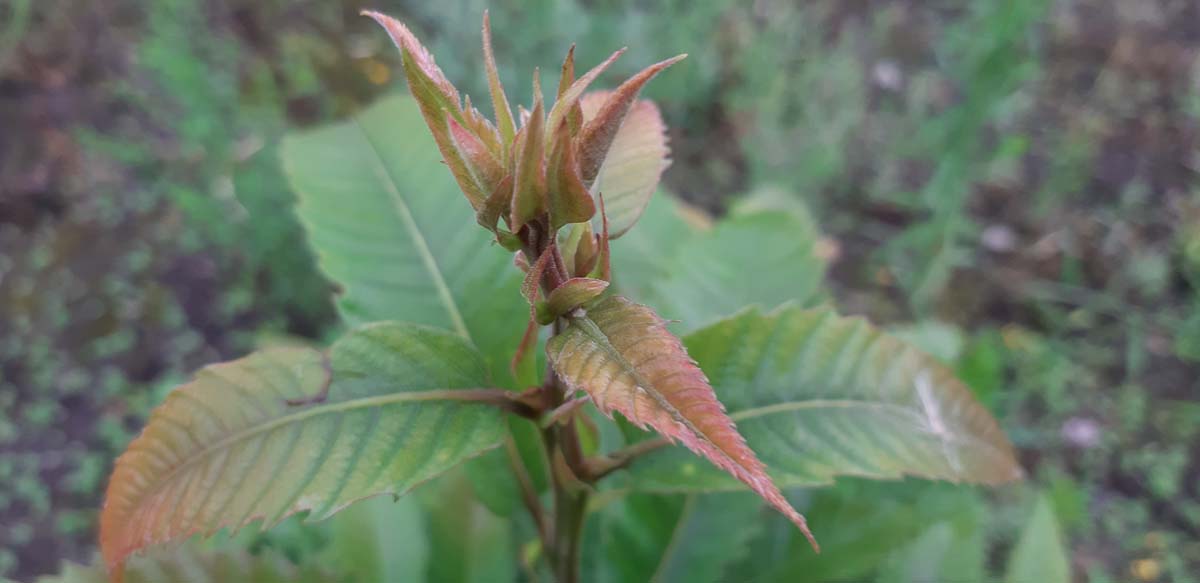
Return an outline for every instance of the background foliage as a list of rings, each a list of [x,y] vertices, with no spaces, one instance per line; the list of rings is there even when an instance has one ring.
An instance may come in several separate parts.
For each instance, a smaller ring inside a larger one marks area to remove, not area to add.
[[[539,1],[490,3],[502,75],[510,87],[525,87],[523,72],[537,65],[550,72],[570,41],[584,65],[630,45],[611,78],[680,51],[692,56],[648,88],[671,128],[675,163],[666,175],[666,188],[709,212],[724,213],[739,193],[763,193],[807,206],[824,237],[818,244],[840,307],[884,324],[954,366],[1019,447],[1030,484],[988,492],[940,484],[841,482],[833,489],[806,491],[814,530],[835,533],[820,560],[804,565],[812,580],[863,577],[857,566],[882,564],[896,581],[920,580],[929,564],[954,574],[958,557],[980,555],[995,572],[1036,573],[1021,557],[1045,533],[1028,525],[1055,522],[1068,542],[1065,560],[1081,581],[1193,581],[1200,570],[1200,404],[1200,5],[1182,0],[1034,0],[958,2]],[[92,552],[99,497],[112,460],[167,390],[202,364],[239,356],[254,346],[325,339],[339,324],[294,216],[275,148],[282,132],[340,118],[397,89],[398,55],[352,2],[212,0],[100,0],[93,2],[6,0],[0,4],[0,519],[0,574],[23,580],[58,570],[59,559],[86,561]],[[316,529],[291,522],[267,537],[238,535],[264,562],[317,554],[352,568],[439,570],[442,579],[469,579],[507,568],[527,550],[496,545],[510,525],[481,506],[441,504],[419,497]],[[482,1],[455,0],[435,3],[392,1],[370,5],[414,24],[449,77],[473,95],[485,95],[477,40]],[[724,535],[743,543],[708,572],[760,560],[787,572],[794,542],[783,523]],[[700,507],[737,508],[713,493],[673,506],[647,495],[624,499],[606,521],[658,512],[684,536],[704,537],[704,520],[679,521]],[[631,556],[658,526],[628,519],[606,531],[614,556]],[[353,519],[383,530],[381,540],[428,539],[428,548],[352,546]],[[687,577],[688,564],[631,562],[626,573]],[[447,537],[466,527],[468,560],[439,560]],[[449,479],[439,495],[467,496],[469,487]],[[651,259],[626,269],[655,270]],[[397,561],[398,548],[420,559]],[[370,520],[387,511],[387,527]]]

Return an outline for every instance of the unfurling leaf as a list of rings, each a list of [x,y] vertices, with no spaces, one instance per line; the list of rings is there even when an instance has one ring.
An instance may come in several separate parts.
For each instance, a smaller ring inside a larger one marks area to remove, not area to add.
[[[483,50],[488,83],[497,124],[503,146],[505,166],[507,163],[509,154],[508,150],[515,136],[515,125],[511,109],[501,82],[495,60],[491,36],[490,19],[486,10],[483,17],[482,37],[483,41]]]
[[[787,306],[765,315],[753,308],[684,337],[689,352],[701,365],[747,441],[768,465],[773,479],[783,487],[809,487],[829,484],[838,475],[890,480],[907,476],[996,485],[1022,477],[1011,446],[996,422],[948,368],[898,339],[878,331],[862,319],[841,317],[828,308],[809,309]],[[655,452],[636,462],[630,470],[640,489],[659,491],[711,491],[735,488],[739,485],[721,474],[696,465],[685,451],[674,448]]]
[[[566,90],[560,91],[548,115],[548,121],[546,127],[555,130],[571,113],[578,106],[582,107],[580,100],[586,88],[626,50],[620,49],[612,54],[609,58],[589,71],[569,85]],[[554,135],[547,138],[553,140]],[[554,145],[550,144],[552,150]]]
[[[574,59],[575,45],[572,44],[563,62],[558,90],[556,95],[556,99],[561,98],[575,80]],[[571,108],[566,117],[569,132],[570,136],[573,136],[581,129],[583,121],[582,110],[577,101]]]
[[[804,519],[786,500],[767,474],[765,467],[745,442],[717,399],[704,374],[688,355],[680,341],[666,329],[664,321],[651,310],[614,295],[594,305],[583,316],[571,316],[569,327],[547,344],[547,353],[555,371],[572,390],[587,392],[600,411],[610,416],[616,410],[640,428],[650,427],[673,441],[678,441],[741,481],[795,523],[817,548]]]
[[[570,279],[551,292],[544,303],[538,305],[537,314],[537,320],[539,324],[547,325],[551,323],[557,318],[586,303],[600,296],[609,285],[608,281],[578,277]]]
[[[463,111],[458,92],[446,78],[429,53],[404,24],[386,15],[371,11],[363,11],[364,15],[371,17],[384,27],[402,53],[402,62],[411,93],[416,100],[440,152],[464,194],[476,209],[482,207],[496,185],[484,181],[482,176],[472,172],[467,157],[455,144],[447,118],[466,128],[473,128],[478,125],[467,118]]]
[[[558,228],[564,225],[589,221],[595,213],[595,205],[591,196],[581,178],[578,163],[574,154],[575,146],[569,135],[568,123],[565,119],[559,127],[548,162],[547,177],[549,183],[548,202],[551,226],[551,231],[556,232]]]
[[[505,424],[497,408],[465,401],[471,394],[463,389],[485,386],[487,372],[479,353],[458,335],[420,326],[384,322],[358,329],[334,344],[328,357],[312,349],[276,348],[201,370],[193,381],[174,390],[153,414],[142,433],[116,462],[100,520],[100,547],[109,569],[118,570],[128,556],[147,546],[229,527],[235,530],[259,519],[268,527],[289,515],[307,510],[314,519],[325,518],[358,499],[381,494],[399,495],[471,457],[500,444]]]
[[[579,150],[580,169],[585,183],[590,185],[595,179],[614,142],[617,135],[643,86],[663,70],[686,57],[686,55],[680,55],[652,65],[622,83],[616,90],[607,93],[607,98],[588,119],[581,131]]]
[[[546,181],[544,161],[544,134],[543,130],[544,116],[543,103],[540,90],[535,90],[535,102],[533,110],[518,133],[514,143],[514,181],[511,208],[511,229],[517,233],[525,223],[537,217],[546,210]]]
[[[636,223],[657,187],[662,174],[669,164],[666,129],[658,109],[651,101],[639,100],[634,103],[616,133],[595,179],[590,188],[591,193],[603,194],[607,204],[612,240],[626,233]],[[580,101],[586,121],[595,119],[604,104],[609,101],[611,92],[591,92]]]

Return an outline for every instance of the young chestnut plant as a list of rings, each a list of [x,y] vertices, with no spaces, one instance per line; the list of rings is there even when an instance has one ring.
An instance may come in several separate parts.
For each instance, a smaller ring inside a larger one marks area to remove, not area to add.
[[[567,53],[553,102],[547,108],[536,71],[532,106],[513,113],[498,75],[485,14],[482,49],[495,120],[487,119],[446,79],[433,58],[401,22],[369,11],[400,49],[407,84],[437,151],[424,138],[387,132],[400,118],[414,115],[406,100],[388,100],[349,123],[291,138],[284,145],[284,164],[302,202],[298,210],[325,272],[343,287],[338,309],[354,329],[327,349],[273,348],[200,370],[195,379],[172,392],[115,465],[101,516],[100,546],[111,575],[119,580],[127,557],[149,546],[262,521],[264,529],[299,511],[320,520],[367,496],[402,494],[471,458],[497,453],[509,466],[555,579],[578,581],[583,525],[591,497],[605,478],[627,467],[635,491],[698,491],[747,488],[789,519],[816,549],[816,539],[779,488],[825,484],[838,474],[890,479],[908,475],[988,484],[1020,477],[1010,445],[992,418],[946,368],[897,340],[824,307],[809,308],[817,283],[796,274],[815,260],[811,248],[796,248],[791,239],[803,225],[778,206],[752,207],[700,236],[684,221],[645,234],[650,253],[671,248],[685,268],[667,276],[648,268],[624,280],[609,243],[631,230],[647,206],[668,160],[665,133],[658,109],[638,96],[644,85],[683,55],[647,67],[611,91],[587,91],[622,51],[576,78],[573,49]],[[590,451],[591,408],[658,435],[650,438],[624,424],[625,447],[604,454]],[[693,333],[680,340],[654,310],[610,291],[613,280],[621,290],[655,299]],[[471,226],[467,206],[438,189],[403,188],[400,184],[434,184],[444,162],[482,229]],[[781,308],[768,313],[740,308],[741,301]],[[548,506],[536,483],[548,473]],[[711,461],[711,471],[696,467],[693,454]],[[529,455],[532,435],[542,454]]]

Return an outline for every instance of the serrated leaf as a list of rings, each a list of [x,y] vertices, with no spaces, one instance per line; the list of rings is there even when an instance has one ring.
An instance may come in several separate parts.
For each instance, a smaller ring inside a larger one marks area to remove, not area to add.
[[[491,243],[491,234],[476,227],[471,208],[456,192],[454,182],[439,161],[437,151],[423,124],[419,110],[409,97],[385,98],[350,121],[285,137],[281,150],[283,167],[299,199],[297,211],[324,273],[343,288],[337,305],[344,320],[351,326],[377,321],[394,320],[437,326],[471,339],[484,353],[496,383],[513,389],[523,384],[514,382],[507,368],[528,316],[519,299],[520,274],[511,268],[512,254]]]
[[[1006,583],[1025,583],[1031,581],[1050,583],[1069,583],[1071,579],[1070,564],[1052,504],[1048,496],[1042,494],[1038,498],[1031,516],[1009,558]]]
[[[618,296],[610,296],[590,307],[586,315],[570,317],[568,327],[547,344],[547,354],[555,371],[571,390],[586,392],[600,411],[610,416],[616,410],[640,428],[650,427],[670,440],[679,442],[745,484],[791,520],[811,539],[802,516],[792,508],[768,476],[762,463],[747,445],[715,396],[704,374],[690,358],[679,340],[666,329],[664,321],[651,310]]]
[[[383,323],[361,328],[335,343],[328,358],[314,349],[272,348],[235,361],[203,368],[193,381],[176,389],[152,415],[145,429],[116,463],[102,510],[100,544],[106,563],[115,569],[132,553],[153,544],[185,538],[196,533],[209,535],[224,527],[237,529],[260,519],[266,527],[291,514],[308,510],[312,519],[323,519],[354,501],[379,494],[399,494],[473,456],[498,445],[504,433],[503,416],[490,406],[462,401],[462,389],[486,386],[486,370],[481,356],[464,339],[447,332],[409,324]],[[287,401],[317,396],[328,386],[325,401],[296,406]]]
[[[610,239],[617,239],[632,228],[644,210],[656,188],[663,172],[669,165],[669,148],[667,143],[666,130],[657,106],[645,99],[634,103],[623,120],[604,158],[603,163],[590,187],[591,192],[604,194],[610,225]],[[613,92],[606,91],[588,93],[580,100],[585,122],[593,120]]]
[[[198,551],[184,547],[135,559],[130,563],[124,578],[124,583],[217,583],[240,582],[267,583],[343,583],[344,579],[311,566],[298,567],[277,556],[251,555],[240,549],[223,549],[215,551]],[[109,583],[110,579],[102,562],[85,566],[67,562],[59,575],[40,577],[35,583]]]
[[[751,447],[760,454],[775,481],[785,487],[825,485],[844,474],[889,480],[905,476],[993,484],[1019,479],[1022,475],[1009,442],[993,418],[943,364],[858,319],[841,317],[829,309],[805,309],[789,306],[768,314],[752,309],[686,336],[686,346],[705,372]],[[653,490],[698,491],[737,488],[738,483],[697,463],[677,448],[653,453],[630,468],[640,487]]]

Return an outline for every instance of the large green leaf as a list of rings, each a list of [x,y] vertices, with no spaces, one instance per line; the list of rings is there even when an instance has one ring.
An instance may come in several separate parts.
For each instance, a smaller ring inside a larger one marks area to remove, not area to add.
[[[337,305],[345,320],[352,325],[376,321],[393,320],[425,324],[456,332],[480,348],[497,383],[516,388],[507,367],[529,316],[519,296],[520,274],[512,266],[512,255],[492,243],[491,234],[477,225],[473,213],[444,164],[415,103],[407,97],[386,98],[347,122],[286,137],[281,148],[282,164],[299,198],[297,210],[323,271],[344,289]]]
[[[1042,494],[1037,501],[1030,519],[1026,525],[1009,559],[1006,583],[1025,583],[1031,581],[1050,583],[1067,583],[1071,582],[1070,564],[1060,531],[1053,507],[1048,496]]]
[[[919,477],[992,484],[1021,477],[1011,446],[995,421],[945,366],[857,318],[842,318],[829,309],[803,309],[792,306],[767,314],[752,309],[687,336],[685,345],[707,375],[746,440],[766,464],[771,477],[784,487],[828,484],[839,474],[877,478]],[[683,449],[673,448],[650,454],[631,468],[641,487],[654,490],[695,491],[735,488],[739,483],[693,459]]]
[[[377,497],[356,503],[328,521],[329,527],[329,546],[322,551],[317,563],[331,565],[342,576],[341,583],[373,583],[387,581],[399,581],[414,582],[423,581],[429,561],[430,549],[425,537],[426,517],[415,495],[398,498]]]
[[[173,391],[153,414],[146,428],[116,463],[101,518],[101,547],[107,562],[116,567],[130,554],[148,545],[230,527],[235,529],[262,518],[266,527],[293,513],[310,510],[312,518],[324,518],[359,499],[384,493],[399,494],[461,462],[499,444],[504,434],[503,415],[490,406],[463,401],[463,389],[482,387],[487,375],[482,358],[464,339],[452,333],[410,324],[382,323],[358,329],[334,344],[328,357],[308,348],[272,348],[236,361],[204,368],[191,382]],[[297,406],[287,402],[317,394],[328,385],[327,400]]]
[[[601,509],[592,520],[595,524],[586,534],[585,548],[600,549],[600,555],[585,580],[612,583],[640,583],[645,581],[691,583],[717,582],[734,580],[726,571],[728,567],[748,554],[750,540],[761,529],[763,505],[756,497],[741,493],[695,494],[685,496],[631,493]]]
[[[426,535],[431,553],[425,579],[431,583],[504,583],[513,581],[516,573],[516,552],[509,521],[495,516],[475,499],[471,489],[459,471],[453,471],[439,479],[435,488],[425,489],[416,494],[426,512],[427,522]]]
[[[680,248],[684,246],[696,232],[709,226],[710,220],[701,212],[686,206],[670,193],[659,191],[652,196],[640,220],[640,225],[619,239],[611,242],[613,281],[622,293],[640,302],[648,303],[656,299],[652,288],[656,282],[669,274],[673,258]]]
[[[297,567],[278,557],[270,556],[253,556],[240,549],[222,549],[214,551],[200,552],[184,547],[132,560],[124,577],[124,583],[227,583],[231,582],[266,583],[343,583],[342,578],[313,567]],[[103,564],[98,562],[88,566],[66,563],[58,575],[39,578],[36,583],[109,583],[110,579]]]
[[[798,202],[773,191],[762,191],[738,201],[726,216],[713,224],[696,211],[663,192],[653,198],[642,220],[644,224],[612,244],[614,280],[620,291],[655,307],[663,317],[678,321],[674,329],[685,333],[733,314],[749,304],[771,309],[789,301],[811,305],[821,296],[826,264],[818,248],[819,234],[810,216]]]
[[[787,522],[769,513],[761,517],[761,535],[751,540],[749,556],[731,569],[741,580],[759,583],[820,583],[872,581],[882,565],[908,550],[912,541],[919,540],[931,524],[958,523],[976,512],[980,504],[974,492],[967,488],[946,483],[919,481],[887,483],[856,479],[843,479],[834,486],[798,493],[795,500],[807,503],[806,513],[814,530],[821,537],[822,552],[816,556],[806,551],[807,542]],[[934,578],[928,581],[958,581],[954,579]]]

